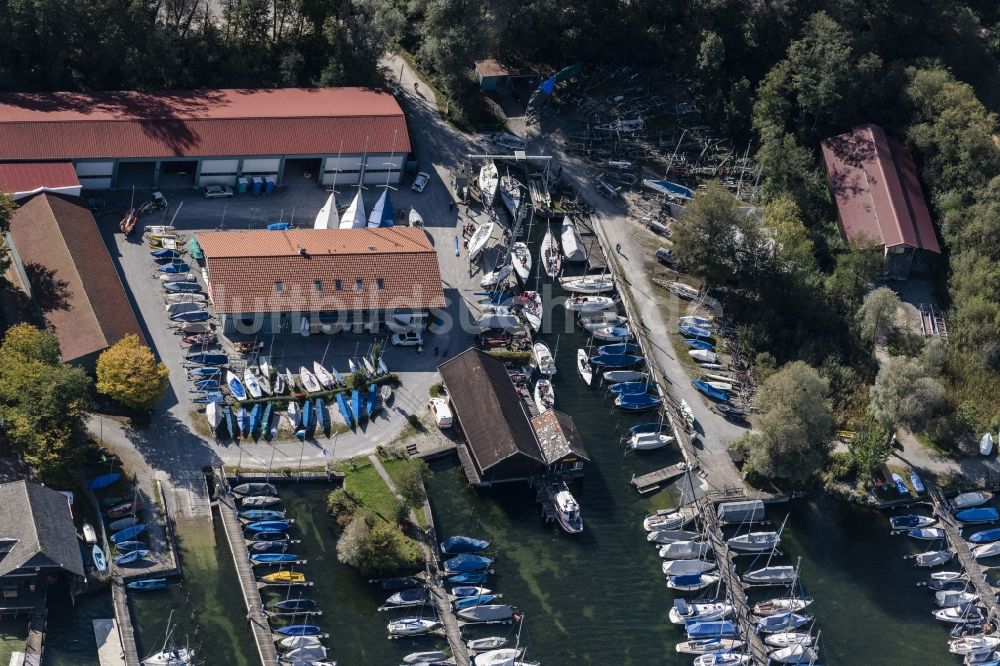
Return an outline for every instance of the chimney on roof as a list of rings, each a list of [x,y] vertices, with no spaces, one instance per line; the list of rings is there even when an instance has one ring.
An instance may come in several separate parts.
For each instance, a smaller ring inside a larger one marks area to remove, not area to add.
[[[374,252],[376,251],[376,246],[373,245],[369,245],[368,247],[369,251]]]

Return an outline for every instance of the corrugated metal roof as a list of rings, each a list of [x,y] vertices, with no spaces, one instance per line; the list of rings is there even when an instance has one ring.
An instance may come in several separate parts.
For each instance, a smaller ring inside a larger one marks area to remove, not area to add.
[[[33,192],[42,189],[79,188],[80,184],[73,166],[71,162],[34,162],[32,163],[0,163],[0,190],[15,195],[21,193]]]
[[[912,157],[901,143],[887,137],[882,128],[875,125],[862,125],[844,134],[822,141],[822,151],[829,184],[836,201],[839,219],[844,235],[853,243],[873,241],[886,247],[907,246],[940,253],[940,249],[926,204],[923,198]]]
[[[314,229],[199,232],[195,235],[205,254],[210,283],[209,292],[216,310],[223,313],[314,312],[403,308],[421,309],[443,307],[445,303],[436,252],[421,229],[405,227],[371,229]]]
[[[54,194],[40,194],[26,200],[14,213],[11,221],[10,236],[27,274],[35,301],[42,312],[47,328],[58,338],[63,361],[71,361],[106,348],[129,334],[143,335],[92,214],[80,199]]]
[[[289,89],[257,90],[219,90],[154,93],[122,92],[90,94],[76,93],[20,93],[0,95],[0,159],[8,160],[146,157],[182,157],[356,153],[367,151],[373,153],[406,153],[411,149],[402,109],[390,94],[358,88]]]

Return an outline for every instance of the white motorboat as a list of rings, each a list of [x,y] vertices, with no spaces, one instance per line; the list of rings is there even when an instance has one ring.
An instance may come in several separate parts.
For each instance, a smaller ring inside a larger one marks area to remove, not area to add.
[[[659,530],[679,529],[692,520],[697,516],[698,512],[696,508],[689,507],[685,507],[679,510],[666,510],[646,516],[643,522],[644,529],[648,532]]]
[[[582,312],[594,312],[616,308],[616,301],[610,297],[602,296],[586,296],[574,295],[564,301],[564,307],[568,310]]]
[[[554,278],[558,276],[561,270],[562,257],[557,239],[550,226],[546,231],[541,244],[540,253],[540,257],[543,269],[548,276]]]
[[[523,649],[517,648],[501,648],[481,653],[475,656],[472,662],[474,666],[514,666],[516,660],[520,658],[523,654]]]
[[[679,560],[704,557],[712,551],[712,544],[708,542],[698,541],[678,541],[662,545],[658,553],[661,558],[668,559]]]
[[[419,213],[415,208],[411,208],[408,215],[408,225],[411,227],[421,228],[424,227],[424,221],[422,217]]]
[[[707,573],[687,575],[675,575],[668,577],[667,584],[667,588],[681,592],[691,592],[698,591],[717,584],[721,580],[718,575]],[[670,563],[663,563],[665,565]]]
[[[974,592],[946,591],[939,591],[935,593],[935,603],[942,608],[946,608],[975,602],[979,600],[979,595]]]
[[[742,648],[744,644],[743,640],[733,639],[726,639],[713,638],[707,639],[690,640],[678,643],[675,648],[678,653],[700,655],[713,653],[730,652]]]
[[[560,235],[563,255],[566,261],[572,262],[576,263],[586,261],[587,254],[573,218],[567,216],[563,221]]]
[[[633,335],[627,326],[614,327],[610,326],[595,329],[591,332],[594,338],[602,342],[626,342],[632,339]]]
[[[610,383],[620,383],[638,381],[644,379],[648,376],[645,372],[632,370],[612,370],[604,372],[603,376],[604,380]]]
[[[955,509],[961,509],[977,507],[985,504],[993,498],[993,494],[985,491],[978,491],[959,494],[952,500],[952,504]]]
[[[806,632],[780,632],[767,635],[764,639],[765,644],[771,647],[782,648],[799,645],[808,646],[812,645],[814,641],[814,637],[810,634]]]
[[[665,447],[674,441],[674,437],[661,433],[656,433],[644,432],[642,433],[633,433],[629,439],[627,446],[627,450],[638,451],[643,451],[654,450]]]
[[[662,563],[661,568],[664,574],[671,577],[704,574],[713,571],[717,566],[717,563],[698,559],[677,559],[675,560],[668,560]]]
[[[315,375],[303,366],[300,366],[299,375],[300,381],[304,389],[308,393],[313,393],[318,392],[322,389]]]
[[[390,622],[387,626],[388,633],[392,636],[411,636],[424,634],[435,629],[439,626],[438,622],[433,620],[422,618],[405,618]]]
[[[717,359],[717,353],[708,350],[698,349],[691,349],[687,353],[698,362],[703,363],[715,363]]]
[[[752,663],[752,657],[744,654],[737,654],[728,652],[716,653],[700,655],[693,662],[694,666],[744,666]]]
[[[970,636],[958,638],[949,642],[949,652],[960,655],[966,655],[973,652],[992,650],[1000,646],[1000,638],[990,635],[988,636]]]
[[[522,242],[516,242],[512,244],[511,255],[511,263],[518,278],[523,282],[529,278],[532,270],[532,259],[530,251],[526,244]]]
[[[580,327],[589,332],[602,328],[609,327],[622,327],[628,324],[628,319],[613,312],[603,311],[594,313],[581,314],[578,321]]]
[[[481,168],[479,173],[478,182],[479,187],[482,197],[482,203],[489,206],[494,201],[499,183],[499,174],[496,165],[491,161],[487,161]]]
[[[787,612],[799,612],[810,606],[814,599],[807,597],[786,597],[782,598],[775,598],[754,604],[753,609],[753,613],[760,617],[765,617]]]
[[[508,278],[513,273],[513,266],[510,264],[505,264],[486,274],[481,279],[480,286],[484,288],[488,288],[496,286]]]
[[[495,223],[491,221],[489,223],[479,226],[473,233],[468,243],[468,252],[469,260],[473,261],[479,254],[483,252],[493,233]]]
[[[189,648],[183,647],[181,648],[166,648],[146,658],[142,662],[144,666],[187,666],[193,663],[195,652]]]
[[[991,433],[986,433],[982,438],[980,442],[980,454],[983,456],[988,456],[992,453],[994,445],[994,441]]]
[[[962,624],[982,620],[983,616],[979,608],[972,603],[936,610],[932,612],[933,616],[940,621],[948,623]]]
[[[915,559],[917,566],[924,567],[932,567],[941,565],[951,560],[955,554],[949,550],[942,550],[940,551],[933,551],[917,554]]]
[[[733,612],[732,604],[721,602],[699,603],[690,603],[682,599],[675,599],[669,613],[669,619],[674,624],[682,625],[688,622],[697,621],[712,621],[724,619]]]
[[[513,218],[516,218],[517,212],[520,207],[522,199],[522,193],[524,186],[515,178],[508,173],[501,177],[499,183],[499,194],[503,204]]]
[[[541,374],[550,376],[555,375],[557,371],[554,359],[551,352],[546,344],[542,342],[535,342],[532,348],[533,357],[538,368]]]
[[[550,380],[541,377],[536,383],[533,394],[534,400],[539,412],[543,412],[554,407],[554,389]]]
[[[728,546],[733,550],[749,552],[761,552],[771,550],[780,545],[780,535],[776,532],[750,532],[750,533],[733,537],[727,541]]]
[[[591,294],[599,294],[615,290],[614,280],[610,276],[604,275],[590,275],[592,276],[572,277],[564,277],[560,279],[560,284],[564,290],[576,293]]]
[[[811,664],[816,662],[817,656],[816,652],[813,647],[799,644],[778,649],[770,653],[769,657],[772,662],[783,664]]]
[[[538,332],[541,328],[543,309],[541,296],[538,292],[532,291],[525,291],[520,295],[521,309],[521,314],[533,332]]]
[[[983,559],[1000,555],[1000,541],[978,545],[971,549],[972,556],[976,559]]]
[[[767,585],[784,585],[790,583],[795,580],[797,572],[794,566],[770,566],[748,572],[743,575],[744,581],[754,584]]]
[[[593,375],[593,370],[589,361],[589,356],[586,350],[582,348],[577,350],[577,364],[578,372],[588,386],[592,383]]]
[[[279,642],[279,646],[286,649],[292,649],[310,646],[321,645],[321,639],[317,636],[291,636],[281,639]]]
[[[557,520],[565,532],[572,534],[576,534],[582,532],[583,528],[583,523],[579,505],[568,489],[563,488],[554,494],[553,501]]]
[[[682,530],[658,530],[647,533],[647,541],[656,544],[660,544],[671,543],[677,541],[689,541],[698,539],[701,535],[695,532]]]

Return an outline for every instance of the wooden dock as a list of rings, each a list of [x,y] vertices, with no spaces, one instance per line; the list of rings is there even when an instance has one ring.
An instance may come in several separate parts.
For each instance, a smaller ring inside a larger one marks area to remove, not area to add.
[[[224,495],[218,501],[218,506],[234,561],[248,613],[248,620],[253,632],[263,666],[271,666],[279,661],[268,620],[262,608],[263,604],[249,559],[232,495]]]
[[[117,623],[114,619],[94,619],[92,623],[96,642],[98,655],[101,666],[126,666],[125,654]]]
[[[140,666],[140,661],[129,609],[124,581],[116,579],[112,586],[113,606],[122,648],[122,653],[126,666]]]
[[[928,484],[929,495],[933,503],[934,513],[945,532],[950,546],[964,571],[980,597],[978,604],[984,606],[987,611],[987,617],[992,618],[1000,617],[996,597],[996,592],[986,579],[985,573],[977,560],[973,557],[967,541],[961,536],[961,525],[953,516],[950,503],[946,500],[939,489]]]
[[[425,499],[422,509],[428,525],[426,541],[423,545],[426,558],[427,585],[439,619],[442,625],[441,631],[448,642],[453,656],[454,663],[462,665],[469,664],[471,660],[467,646],[461,634],[461,625],[453,609],[444,584],[445,577],[441,575],[443,567],[440,556],[440,551],[437,546],[438,538],[429,502]]]
[[[738,638],[747,642],[747,646],[739,653],[750,655],[754,664],[764,665],[769,664],[768,648],[760,635],[756,631],[756,619],[752,612],[752,607],[748,600],[743,580],[736,571],[735,559],[727,544],[722,532],[722,527],[718,520],[714,504],[709,500],[703,498],[698,502],[702,519],[706,523],[707,533],[712,544],[718,566],[718,572],[726,588],[734,610],[733,622],[736,626]]]
[[[645,494],[657,489],[664,484],[669,482],[684,475],[688,469],[687,463],[677,463],[643,475],[637,476],[633,474],[630,483],[640,494]]]

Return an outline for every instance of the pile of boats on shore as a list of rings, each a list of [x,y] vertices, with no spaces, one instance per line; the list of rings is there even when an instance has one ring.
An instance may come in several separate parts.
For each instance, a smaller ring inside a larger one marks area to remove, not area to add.
[[[275,486],[269,483],[243,483],[230,489],[238,506],[238,515],[244,535],[248,559],[253,568],[264,599],[264,609],[282,662],[318,666],[334,666],[335,662],[328,660],[329,649],[322,641],[330,636],[316,623],[322,612],[317,601],[304,596],[302,592],[313,585],[302,571],[285,568],[308,563],[303,555],[295,552],[301,541],[292,538],[290,531],[295,521],[287,517],[285,509],[275,508],[282,502]]]
[[[750,633],[761,635],[771,662],[781,664],[816,664],[819,636],[812,635],[813,615],[804,612],[813,601],[797,590],[798,566],[771,565],[771,561],[778,553],[784,524],[776,531],[753,531],[753,524],[762,520],[765,508],[760,500],[720,503],[714,518],[702,516],[697,506],[690,505],[649,515],[642,521],[648,540],[663,558],[662,571],[667,576],[667,588],[677,596],[669,614],[670,623],[683,626],[687,639],[676,644],[677,653],[695,655],[694,666],[733,666],[756,663],[751,653]],[[788,588],[784,594],[766,597],[748,606],[749,613],[738,622],[728,619],[737,612],[731,595],[739,592],[723,589],[727,578],[718,569],[720,560],[734,559],[739,556],[753,557],[751,567],[740,576],[744,588]],[[722,526],[737,525],[737,533],[727,538],[721,532]],[[719,534],[709,534],[712,524],[718,524]],[[728,549],[726,556],[714,552],[717,547]],[[693,530],[687,527],[692,523],[701,524]],[[761,557],[765,566],[756,566]]]
[[[469,536],[451,536],[438,544],[443,560],[438,578],[432,581],[425,575],[379,579],[371,580],[390,595],[377,610],[389,613],[402,611],[407,616],[390,620],[387,625],[388,638],[393,639],[430,635],[444,637],[444,619],[439,616],[439,605],[447,604],[447,613],[451,614],[463,630],[470,627],[506,624],[522,619],[515,614],[513,606],[502,602],[502,594],[487,586],[495,558],[483,554],[491,545],[489,541]],[[490,636],[470,639],[465,642],[474,666],[538,666],[523,660],[525,650],[519,646],[520,630],[515,647],[507,647],[508,639],[501,636]],[[425,666],[456,663],[443,649],[410,653],[403,658],[403,664]]]
[[[938,608],[932,612],[935,619],[953,626],[950,632],[949,652],[961,656],[966,666],[1000,666],[1000,634],[996,619],[987,613],[976,585],[968,572],[961,570],[933,571],[928,582],[922,584],[934,593],[934,601]],[[890,517],[890,523],[894,533],[904,533],[912,538],[933,543],[940,542],[947,547],[918,553],[914,558],[918,567],[936,567],[950,562],[955,556],[954,544],[947,548],[948,537],[944,529],[936,526],[937,518],[920,514],[906,514]],[[964,526],[983,525],[1000,522],[1000,513],[993,507],[985,506],[994,496],[989,492],[978,491],[958,494],[951,502],[952,515],[944,519]],[[996,527],[975,532],[964,538],[972,556],[977,561],[1000,556],[1000,528]]]

